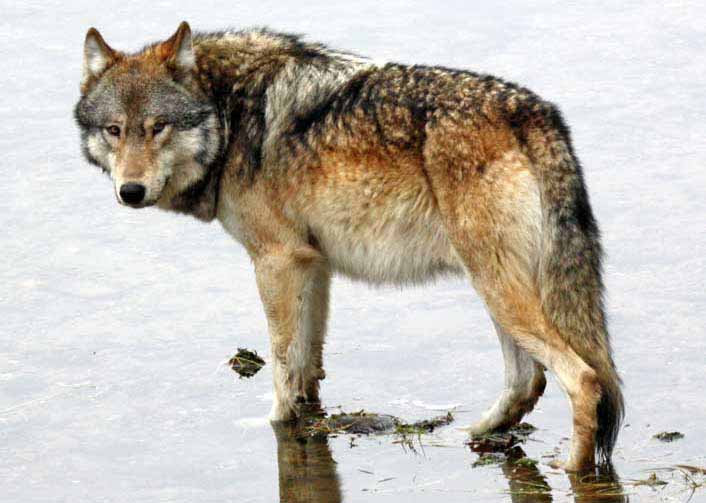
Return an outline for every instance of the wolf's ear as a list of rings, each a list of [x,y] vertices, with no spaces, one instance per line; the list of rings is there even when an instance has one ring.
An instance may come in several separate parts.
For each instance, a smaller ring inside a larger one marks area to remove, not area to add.
[[[90,28],[85,38],[84,49],[82,84],[83,87],[92,77],[97,77],[105,71],[116,59],[116,52],[110,48],[101,35],[95,28]]]
[[[179,26],[175,34],[162,44],[162,54],[167,64],[172,67],[180,73],[185,74],[196,68],[196,60],[193,48],[191,30],[188,23],[183,21]]]

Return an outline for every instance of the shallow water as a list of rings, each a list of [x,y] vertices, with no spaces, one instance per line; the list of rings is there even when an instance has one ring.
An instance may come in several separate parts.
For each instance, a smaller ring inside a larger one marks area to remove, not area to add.
[[[706,9],[699,3],[626,2],[586,6],[549,2],[471,5],[467,2],[360,2],[238,3],[223,9],[220,2],[207,0],[181,7],[171,2],[21,2],[2,1],[0,104],[2,265],[0,273],[0,490],[1,501],[188,502],[199,501],[290,502],[581,501],[706,501],[702,475],[667,470],[680,464],[706,468],[706,400],[706,310],[705,147]],[[376,289],[336,279],[322,399],[330,410],[386,412],[411,422],[453,410],[457,421],[407,445],[393,435],[299,439],[286,427],[272,428],[265,418],[271,403],[269,365],[251,379],[239,379],[226,364],[239,346],[268,353],[265,324],[247,255],[218,228],[154,210],[134,211],[116,206],[110,183],[81,159],[70,109],[76,100],[84,32],[95,24],[113,46],[136,49],[148,40],[169,35],[183,18],[199,29],[266,24],[381,59],[437,64],[487,71],[521,82],[560,105],[572,129],[605,242],[607,299],[617,363],[624,381],[628,410],[614,458],[614,474],[602,474],[598,484],[550,468],[551,459],[566,457],[570,423],[568,403],[553,380],[528,421],[538,428],[509,461],[473,466],[481,457],[465,444],[466,434],[458,428],[473,422],[501,391],[503,370],[500,350],[483,307],[466,282],[455,280],[407,290]],[[651,437],[663,430],[684,432],[686,438],[665,444]],[[535,467],[519,467],[511,461],[523,455],[539,461]],[[665,485],[642,484],[654,473]]]

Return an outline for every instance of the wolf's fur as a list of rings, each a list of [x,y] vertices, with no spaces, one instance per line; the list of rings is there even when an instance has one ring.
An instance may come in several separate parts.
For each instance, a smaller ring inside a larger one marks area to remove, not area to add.
[[[594,464],[594,451],[609,459],[624,410],[619,381],[612,358],[603,309],[599,237],[569,133],[556,107],[523,88],[487,75],[436,67],[373,64],[365,59],[264,30],[192,34],[185,23],[171,38],[130,55],[112,50],[93,28],[87,35],[81,99],[76,107],[84,154],[114,178],[117,194],[122,183],[142,183],[146,188],[144,204],[189,213],[203,220],[218,219],[252,256],[271,337],[275,396],[271,418],[282,421],[298,415],[300,401],[318,401],[319,380],[323,378],[322,354],[331,274],[337,273],[374,283],[420,283],[442,274],[466,272],[488,307],[498,330],[506,363],[506,388],[496,403],[471,430],[477,433],[510,426],[531,410],[545,387],[544,367],[554,372],[571,401],[575,426],[567,469],[578,470]]]

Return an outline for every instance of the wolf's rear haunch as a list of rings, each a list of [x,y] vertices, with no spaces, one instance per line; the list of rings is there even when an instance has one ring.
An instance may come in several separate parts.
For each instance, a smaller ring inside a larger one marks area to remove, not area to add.
[[[491,76],[439,67],[373,64],[368,60],[266,30],[193,34],[184,22],[173,36],[131,55],[110,48],[95,28],[87,32],[80,99],[75,111],[86,158],[111,176],[119,203],[137,208],[152,206],[190,214],[205,221],[216,219],[251,255],[270,333],[274,391],[271,420],[290,420],[301,414],[301,402],[318,402],[331,277],[335,272],[373,283],[415,284],[445,273],[466,273],[489,309],[505,358],[505,387],[499,398],[471,429],[473,435],[512,426],[532,409],[546,387],[545,368],[554,372],[572,404],[573,434],[566,470],[581,470],[610,457],[623,414],[623,401],[609,343],[603,307],[599,235],[568,130],[556,108],[528,90]]]
[[[502,345],[506,366],[506,389],[494,405],[471,430],[475,434],[515,425],[534,405],[546,386],[542,366],[553,371],[571,400],[574,426],[570,456],[564,467],[575,472],[593,465],[597,456],[603,462],[609,461],[625,410],[619,380],[612,357],[604,312],[599,232],[591,209],[580,166],[571,146],[570,134],[557,108],[526,90],[511,87],[486,99],[493,104],[482,109],[489,123],[471,135],[454,124],[427,126],[425,167],[453,246],[493,317]],[[476,167],[460,174],[454,169],[470,157]]]

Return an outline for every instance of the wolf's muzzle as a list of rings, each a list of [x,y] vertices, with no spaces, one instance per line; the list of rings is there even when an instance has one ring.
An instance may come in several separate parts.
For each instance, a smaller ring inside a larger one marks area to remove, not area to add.
[[[146,190],[142,184],[136,183],[126,183],[122,185],[119,190],[120,199],[127,204],[132,205],[139,205],[143,200],[145,196]]]

